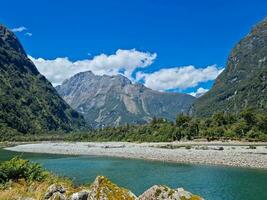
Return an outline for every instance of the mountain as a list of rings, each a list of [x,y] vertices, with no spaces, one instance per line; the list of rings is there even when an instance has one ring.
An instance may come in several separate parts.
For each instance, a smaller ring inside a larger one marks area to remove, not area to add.
[[[267,18],[266,18],[254,27],[251,32],[234,47],[229,56],[226,68],[217,78],[211,90],[201,97],[196,100],[192,107],[192,112],[198,116],[209,116],[218,111],[223,111],[238,112],[248,107],[260,110],[267,111]]]
[[[170,120],[174,120],[179,112],[185,112],[188,110],[195,98],[189,95],[185,94],[171,93],[154,91],[138,83],[134,84],[128,79],[122,75],[110,76],[105,75],[101,76],[94,75],[91,71],[76,74],[68,80],[64,81],[62,85],[56,87],[57,91],[66,102],[73,108],[84,115],[85,119],[90,125],[94,127],[113,126],[125,124],[142,124],[147,122],[154,117],[160,118],[165,118]]]
[[[1,24],[0,26],[0,133],[4,134],[11,131],[17,131],[23,133],[37,133],[43,131],[61,130],[68,131],[77,128],[79,128],[85,124],[83,117],[79,113],[75,111],[61,98],[48,80],[40,74],[35,66],[28,57],[20,43],[14,34]]]

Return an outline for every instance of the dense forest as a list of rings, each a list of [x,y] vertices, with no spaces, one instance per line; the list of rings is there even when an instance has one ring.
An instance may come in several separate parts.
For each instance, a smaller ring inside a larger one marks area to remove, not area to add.
[[[176,119],[175,123],[162,119],[153,119],[149,124],[140,126],[129,125],[120,127],[99,129],[85,134],[84,133],[78,134],[71,134],[66,137],[67,140],[80,141],[124,141],[155,142],[189,140],[200,138],[206,138],[207,140],[226,139],[234,139],[239,140],[241,139],[267,141],[267,115],[263,113],[256,113],[249,109],[241,112],[240,114],[236,115],[229,113],[215,113],[212,117],[203,119],[196,118],[183,114],[179,114]]]
[[[80,141],[118,141],[141,142],[164,142],[199,139],[207,139],[208,141],[215,140],[238,140],[261,141],[267,141],[267,117],[266,113],[262,113],[256,112],[251,109],[246,109],[239,114],[225,113],[219,112],[208,118],[197,118],[182,114],[178,115],[175,122],[171,122],[164,119],[160,119],[154,118],[149,124],[143,125],[128,125],[116,127],[110,127],[80,132],[62,133],[57,132],[48,134],[39,134],[23,135],[10,132],[10,130],[8,135],[4,130],[0,131],[0,139],[3,141],[28,141],[51,140]]]

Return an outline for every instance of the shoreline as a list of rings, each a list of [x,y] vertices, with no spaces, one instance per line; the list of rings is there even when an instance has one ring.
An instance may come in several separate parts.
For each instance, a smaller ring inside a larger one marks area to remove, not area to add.
[[[225,166],[260,169],[267,169],[267,143],[229,142],[180,142],[158,143],[139,143],[117,142],[43,142],[39,143],[23,144],[15,146],[3,148],[7,150],[20,152],[39,153],[70,155],[77,155],[98,156],[137,159],[175,163],[220,166]]]

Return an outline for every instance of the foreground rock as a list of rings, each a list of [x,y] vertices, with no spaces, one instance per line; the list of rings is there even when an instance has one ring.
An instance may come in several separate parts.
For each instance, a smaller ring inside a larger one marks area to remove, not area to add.
[[[77,192],[71,195],[70,200],[87,200],[88,198],[89,193],[85,191],[79,191],[81,192]]]
[[[59,185],[54,184],[50,186],[49,187],[44,197],[45,200],[54,199],[63,199],[64,197],[65,190],[64,187],[63,187]]]
[[[120,187],[113,183],[104,176],[98,176],[93,183],[89,186],[84,186],[76,187],[72,185],[67,182],[61,181],[62,182],[55,181],[56,183],[49,185],[47,181],[41,182],[34,182],[29,184],[22,180],[15,182],[9,186],[4,189],[0,189],[0,200],[164,200],[203,200],[203,198],[186,191],[181,188],[177,189],[172,189],[166,186],[158,185],[153,186],[138,197],[136,196],[130,191],[124,188]]]
[[[138,199],[139,200],[160,200],[164,199],[173,200],[202,200],[204,199],[200,197],[189,192],[184,190],[183,188],[173,189],[170,188],[166,186],[158,185],[154,185],[156,186],[153,186],[142,194]]]
[[[122,188],[119,187],[107,179],[106,177],[102,176],[98,176],[92,185],[90,186],[88,200],[98,200],[107,199],[111,200],[122,199],[132,200],[136,199],[136,197],[133,193],[126,189]]]
[[[186,191],[181,188],[176,189],[172,189],[166,186],[156,185],[152,187],[143,193],[140,197],[136,197],[132,192],[124,188],[122,188],[113,183],[104,176],[98,176],[93,183],[88,189],[83,191],[77,192],[71,195],[69,199],[72,200],[159,200],[163,199],[172,200],[203,200],[203,198]]]

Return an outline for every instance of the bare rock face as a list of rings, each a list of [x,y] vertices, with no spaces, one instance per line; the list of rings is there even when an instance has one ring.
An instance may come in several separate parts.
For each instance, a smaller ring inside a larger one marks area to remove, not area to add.
[[[202,198],[187,191],[186,191],[182,188],[178,188],[177,190],[169,188],[170,187],[160,185],[157,185],[153,186],[142,194],[138,199],[139,200],[164,200],[162,199],[169,200],[203,200]]]
[[[178,113],[187,112],[195,98],[189,95],[176,93],[154,91],[141,84],[134,84],[127,78],[121,75],[111,76],[104,75],[102,76],[98,76],[89,71],[87,72],[81,72],[66,80],[61,85],[56,87],[56,89],[63,99],[75,110],[83,114],[87,122],[93,127],[114,126],[128,124],[142,124],[147,122],[154,117],[163,118],[174,121]]]
[[[90,187],[89,191],[88,200],[135,200],[136,198],[136,196],[131,192],[126,189],[119,187],[107,179],[106,177],[102,176],[98,176]]]

